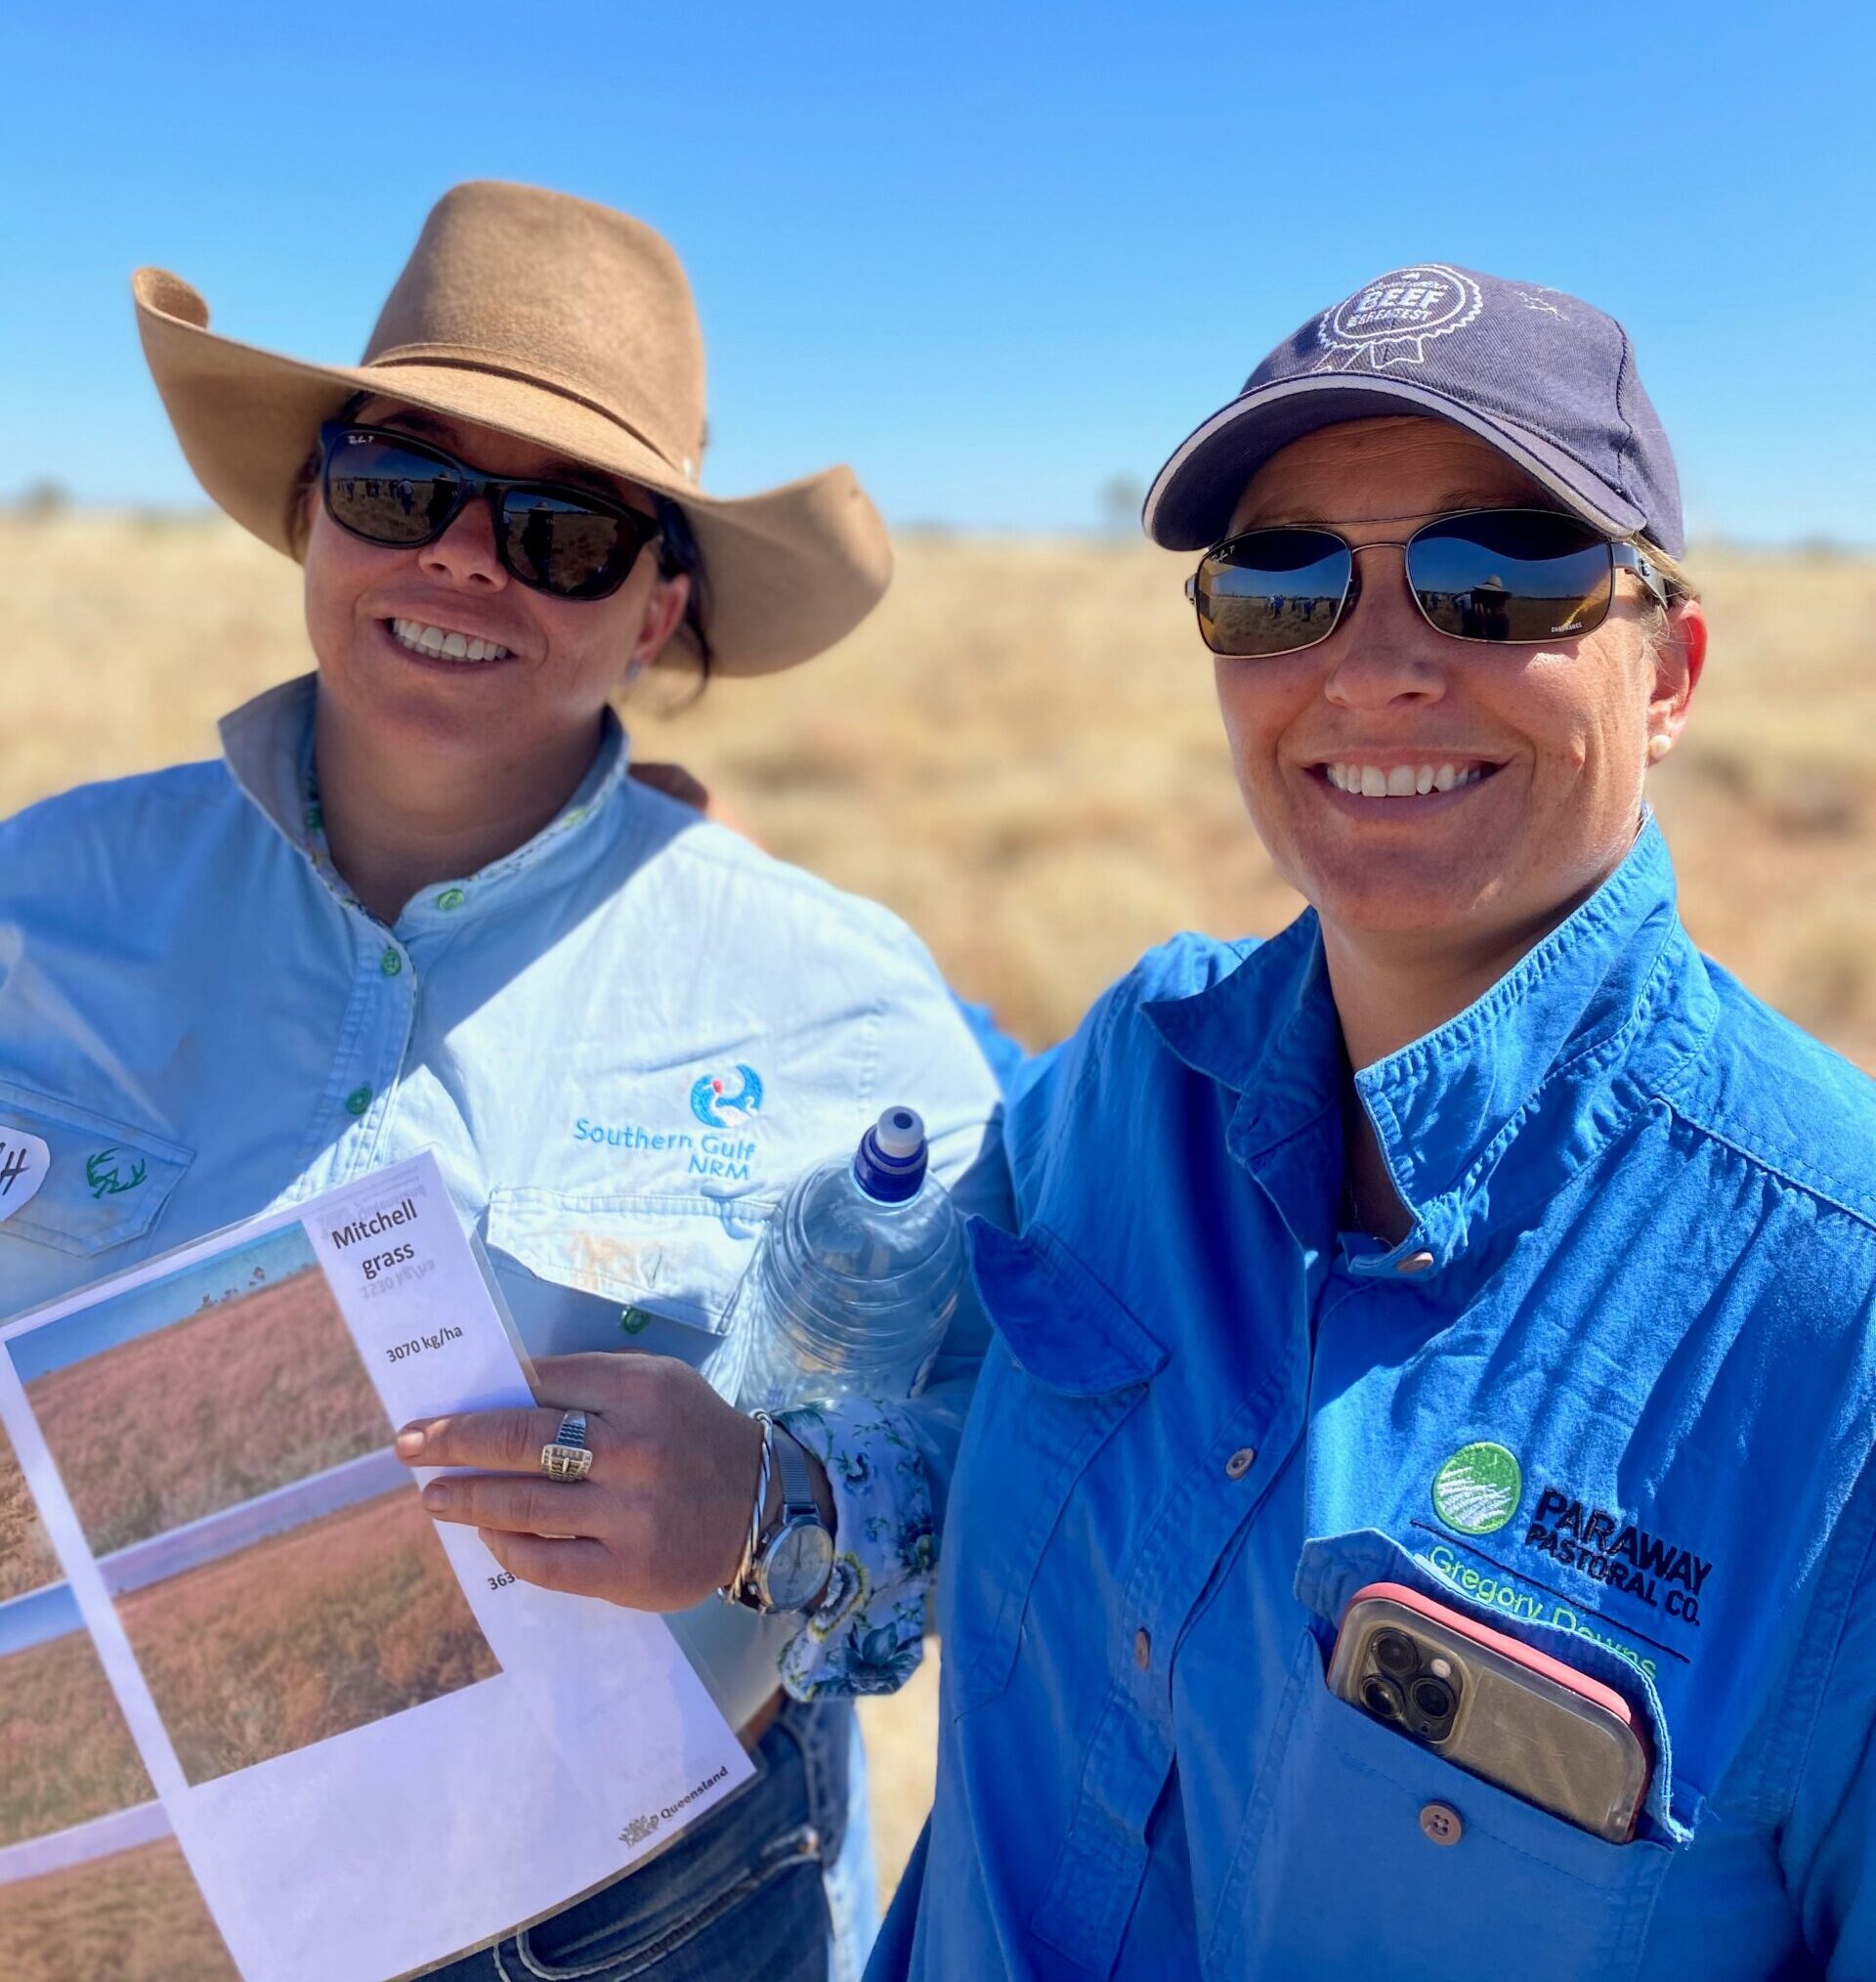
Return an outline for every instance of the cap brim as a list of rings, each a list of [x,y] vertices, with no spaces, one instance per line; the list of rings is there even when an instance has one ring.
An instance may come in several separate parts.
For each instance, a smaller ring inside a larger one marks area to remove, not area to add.
[[[704,496],[628,429],[599,409],[537,381],[473,366],[421,363],[327,367],[268,352],[208,331],[208,307],[189,284],[161,270],[144,269],[132,279],[138,324],[148,363],[187,460],[207,494],[249,532],[291,555],[290,501],[320,427],[359,392],[371,392],[493,429],[666,496],[681,506],[698,541],[707,587],[706,626],[714,671],[732,675],[772,672],[814,657],[852,630],[877,603],[891,578],[891,551],[884,525],[849,468],[835,467],[756,496],[728,499]]]
[[[1216,542],[1228,530],[1230,517],[1252,475],[1284,447],[1313,431],[1358,419],[1417,412],[1469,430],[1523,469],[1569,509],[1613,536],[1626,537],[1643,528],[1644,513],[1554,444],[1509,421],[1490,417],[1434,390],[1406,380],[1376,376],[1353,384],[1345,373],[1277,380],[1246,393],[1214,414],[1183,442],[1159,472],[1146,498],[1141,519],[1149,539],[1169,549],[1196,551]]]

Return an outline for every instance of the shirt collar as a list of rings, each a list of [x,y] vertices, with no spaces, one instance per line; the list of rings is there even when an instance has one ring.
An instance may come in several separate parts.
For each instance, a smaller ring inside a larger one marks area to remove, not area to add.
[[[1650,810],[1628,855],[1599,888],[1466,1011],[1354,1077],[1398,1193],[1415,1222],[1403,1242],[1354,1263],[1370,1270],[1393,1269],[1423,1252],[1439,1268],[1485,1232],[1554,1191],[1704,1039],[1718,1011],[1712,987],[1676,913],[1674,876],[1666,844]],[[1283,1148],[1339,1112],[1345,1062],[1316,915],[1311,909],[1216,984],[1192,997],[1150,1005],[1147,1013],[1171,1049],[1187,1064],[1242,1095],[1229,1137],[1232,1151],[1253,1168],[1267,1167]],[[1331,1143],[1318,1134],[1300,1144],[1316,1153]]]
[[[319,677],[311,673],[264,692],[225,717],[219,727],[225,758],[236,785],[276,830],[309,861],[330,891],[348,907],[365,913],[331,866],[313,772],[313,740]],[[435,883],[410,900],[398,919],[401,931],[474,918],[525,880],[533,883],[583,840],[579,829],[607,806],[623,786],[629,759],[629,740],[614,710],[606,709],[600,746],[577,790],[553,819],[525,844],[470,876]]]

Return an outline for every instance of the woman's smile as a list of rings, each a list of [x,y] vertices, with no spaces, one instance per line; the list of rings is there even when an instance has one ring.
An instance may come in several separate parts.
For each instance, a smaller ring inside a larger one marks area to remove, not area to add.
[[[1350,753],[1307,766],[1307,774],[1329,798],[1346,801],[1340,808],[1364,817],[1422,817],[1447,810],[1496,774],[1501,767],[1497,762],[1451,753],[1431,752],[1408,757]]]

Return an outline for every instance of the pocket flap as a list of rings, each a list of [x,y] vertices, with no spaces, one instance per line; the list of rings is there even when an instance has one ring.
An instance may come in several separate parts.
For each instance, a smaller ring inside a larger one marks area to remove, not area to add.
[[[1299,1601],[1329,1630],[1324,1646],[1331,1642],[1350,1599],[1368,1583],[1399,1582],[1496,1631],[1529,1645],[1580,1672],[1611,1686],[1643,1711],[1652,1756],[1652,1772],[1643,1807],[1667,1837],[1680,1844],[1690,1838],[1701,1799],[1687,1794],[1676,1808],[1670,1732],[1657,1689],[1648,1673],[1601,1642],[1573,1632],[1557,1623],[1512,1616],[1479,1603],[1428,1570],[1415,1556],[1380,1530],[1366,1530],[1305,1541],[1294,1584]]]
[[[529,1186],[493,1190],[488,1210],[488,1243],[520,1263],[537,1278],[634,1307],[718,1334],[724,1332],[733,1296],[771,1208],[767,1200],[648,1195],[576,1195]]]
[[[193,1151],[108,1117],[0,1079],[0,1171],[21,1150],[47,1150],[41,1181],[31,1197],[0,1222],[0,1238],[20,1238],[84,1258],[142,1236],[151,1226],[193,1157]]]
[[[1022,1370],[1049,1388],[1072,1396],[1095,1396],[1150,1379],[1166,1362],[1167,1351],[1045,1227],[1033,1223],[1020,1237],[974,1217],[966,1225],[972,1271],[988,1316]]]

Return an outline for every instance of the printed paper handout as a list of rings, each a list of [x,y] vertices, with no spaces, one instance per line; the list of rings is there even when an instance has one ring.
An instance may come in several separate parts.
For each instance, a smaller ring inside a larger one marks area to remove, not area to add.
[[[751,1764],[660,1618],[508,1578],[471,1528],[432,1523],[391,1443],[397,1426],[423,1415],[533,1403],[526,1374],[431,1157],[427,1156],[174,1253],[0,1329],[0,1940],[8,1982],[132,1982],[158,1974],[266,1982],[378,1982],[412,1973],[547,1913],[623,1871],[749,1778]]]

